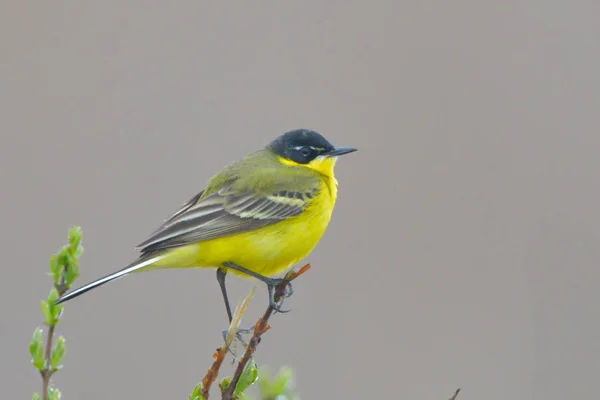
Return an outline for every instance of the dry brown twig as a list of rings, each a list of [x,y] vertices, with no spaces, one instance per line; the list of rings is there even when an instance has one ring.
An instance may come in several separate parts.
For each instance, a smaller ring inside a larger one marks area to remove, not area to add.
[[[202,380],[202,396],[208,400],[210,388],[212,384],[218,376],[219,370],[226,356],[228,349],[234,338],[236,333],[242,316],[250,300],[254,293],[254,289],[236,308],[232,322],[228,330],[226,341],[213,355],[214,361]],[[261,336],[270,329],[268,322],[274,310],[269,306],[263,315],[259,318],[254,327],[253,334],[249,341],[245,351],[237,365],[234,374],[228,387],[222,392],[222,400],[233,400],[233,396],[235,389],[245,367],[250,360],[261,340]],[[297,271],[289,271],[275,289],[274,298],[275,302],[279,302],[284,295],[287,287],[289,283],[303,274],[310,268],[310,264],[306,264]]]
[[[221,347],[217,349],[213,356],[214,360],[213,363],[203,378],[202,383],[203,389],[201,394],[206,399],[208,399],[210,388],[212,384],[218,376],[218,372],[225,357],[228,349],[231,345],[244,313],[249,303],[255,292],[255,288],[253,288],[249,294],[242,302],[237,305],[230,325],[226,336],[226,340]]]
[[[218,376],[219,370],[238,329],[242,316],[246,309],[248,304],[254,293],[254,287],[249,295],[237,306],[231,323],[227,333],[226,341],[213,355],[214,361],[202,380],[203,389],[202,396],[208,400],[210,388]],[[222,400],[234,400],[234,392],[238,382],[246,366],[255,352],[257,347],[261,340],[261,336],[271,328],[268,322],[274,311],[270,306],[255,324],[252,336],[243,355],[237,365],[233,376],[228,386],[222,393]],[[286,289],[289,283],[310,269],[310,264],[307,264],[297,271],[290,271],[275,288],[275,302],[279,302],[284,295]],[[456,400],[461,389],[459,387],[449,400]]]

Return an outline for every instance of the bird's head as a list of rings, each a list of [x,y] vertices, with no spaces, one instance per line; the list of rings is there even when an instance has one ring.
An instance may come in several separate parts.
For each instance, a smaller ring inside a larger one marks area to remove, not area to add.
[[[356,148],[344,147],[335,147],[320,134],[318,132],[306,129],[298,129],[287,132],[275,139],[268,145],[268,149],[277,155],[282,163],[287,165],[302,166],[310,168],[326,175],[332,175],[334,166],[338,156],[356,151]]]

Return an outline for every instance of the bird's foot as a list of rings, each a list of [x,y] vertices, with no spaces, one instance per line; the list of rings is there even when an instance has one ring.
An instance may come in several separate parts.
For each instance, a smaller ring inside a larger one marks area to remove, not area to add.
[[[289,281],[284,291],[283,295],[277,303],[275,300],[275,288],[281,283],[283,279],[279,278],[272,278],[267,282],[266,282],[268,290],[270,307],[276,312],[281,313],[286,313],[292,310],[282,310],[281,307],[283,305],[284,299],[291,297],[293,294],[293,285]]]
[[[243,339],[242,335],[252,334],[254,330],[254,326],[253,326],[249,328],[239,328],[236,330],[235,337],[237,340],[241,342],[245,349],[247,346],[247,342]],[[229,330],[227,329],[222,331],[222,336],[228,351],[230,353],[235,357],[234,353],[231,349],[227,339]]]

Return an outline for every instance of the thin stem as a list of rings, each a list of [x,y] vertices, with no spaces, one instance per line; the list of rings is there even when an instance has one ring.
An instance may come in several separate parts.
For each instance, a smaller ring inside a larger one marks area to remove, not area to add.
[[[45,363],[44,369],[41,371],[42,381],[42,394],[41,396],[42,400],[47,400],[48,396],[48,390],[50,382],[51,377],[53,373],[51,366],[51,359],[52,351],[53,337],[57,321],[53,324],[48,326],[44,355]],[[61,278],[59,282],[55,287],[61,297],[66,291],[68,289],[66,288],[65,279],[66,267],[63,267],[63,272]]]
[[[212,384],[218,376],[218,373],[227,353],[227,348],[226,343],[216,350],[214,355],[214,359],[213,363],[202,380],[202,396],[206,399],[208,399],[210,389]]]
[[[49,383],[52,372],[50,368],[50,361],[52,346],[54,330],[55,330],[55,325],[50,325],[48,328],[44,357],[46,361],[46,364],[43,371],[41,371],[42,379],[42,400],[47,400]]]
[[[249,342],[244,354],[238,363],[235,372],[229,385],[223,393],[222,398],[224,400],[234,400],[233,396],[235,389],[245,367],[256,350],[263,334],[271,328],[268,324],[269,319],[273,313],[273,309],[270,305],[261,318],[256,322],[253,335]],[[276,303],[283,297],[287,286],[290,282],[304,273],[310,268],[310,264],[307,264],[299,270],[289,272],[276,287],[275,290],[274,299]]]
[[[202,380],[202,391],[201,395],[207,400],[209,395],[211,385],[218,376],[219,370],[229,349],[230,344],[236,335],[241,319],[245,312],[249,303],[255,292],[255,288],[253,288],[245,299],[241,303],[237,305],[234,313],[232,316],[225,340],[225,343],[218,349],[216,351],[213,356],[214,360],[213,363],[205,375]]]

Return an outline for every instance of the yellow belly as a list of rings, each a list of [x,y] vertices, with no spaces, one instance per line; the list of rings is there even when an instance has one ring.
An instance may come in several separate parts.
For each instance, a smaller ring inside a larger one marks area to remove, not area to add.
[[[324,183],[324,189],[303,213],[298,216],[248,232],[192,244],[168,251],[164,257],[147,269],[166,268],[221,267],[224,262],[231,262],[242,267],[265,276],[271,276],[280,274],[308,255],[318,243],[326,229],[330,220],[335,200],[335,187],[332,191]],[[242,276],[246,276],[234,270],[229,271]]]

